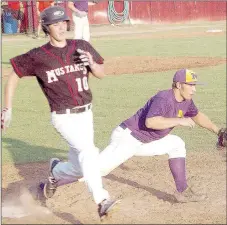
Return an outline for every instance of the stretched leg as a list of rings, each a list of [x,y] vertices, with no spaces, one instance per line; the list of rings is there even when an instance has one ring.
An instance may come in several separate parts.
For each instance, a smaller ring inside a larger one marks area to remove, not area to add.
[[[83,113],[77,114],[52,115],[52,122],[57,130],[70,145],[69,160],[68,162],[61,162],[56,165],[53,170],[53,175],[57,181],[64,180],[68,181],[76,179],[77,180],[83,176],[87,185],[89,189],[92,193],[95,201],[98,204],[105,199],[109,198],[108,192],[103,188],[101,176],[100,171],[98,165],[98,150],[94,144],[93,119],[93,115],[91,110]]]
[[[133,156],[134,156],[138,148],[142,145],[141,142],[140,142],[130,135],[131,131],[129,129],[125,129],[125,130],[120,127],[117,127],[113,132],[111,136],[110,144],[99,154],[99,161],[101,174],[102,176],[106,176],[108,174],[113,170]]]
[[[99,155],[98,158],[98,162],[101,173],[101,176],[105,176],[107,175],[116,168],[123,163],[133,156],[135,155],[135,154],[142,145],[142,143],[137,140],[133,137],[130,134],[131,131],[127,129],[125,130],[120,127],[117,127],[112,133],[110,143]],[[68,180],[69,184],[74,178],[74,176],[70,176],[68,173],[65,177],[64,168],[66,168],[66,171],[71,170],[73,170],[74,166],[72,165],[76,165],[80,164],[76,162],[75,161],[79,158],[75,156],[76,152],[71,150],[70,151],[71,157],[68,157],[74,160],[73,164],[72,162],[71,164],[59,163],[55,170],[54,174],[56,178],[56,176],[55,172],[59,170],[62,172],[58,173],[59,180],[63,177]],[[81,170],[77,169],[78,173],[78,179],[80,179],[82,175],[82,174]],[[72,167],[71,169],[67,169],[67,167]],[[68,181],[62,181],[62,183],[66,182]],[[86,180],[83,177],[82,180]]]

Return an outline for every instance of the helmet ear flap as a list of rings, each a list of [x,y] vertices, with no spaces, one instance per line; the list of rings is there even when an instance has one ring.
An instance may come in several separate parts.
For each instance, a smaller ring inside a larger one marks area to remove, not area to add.
[[[49,33],[49,29],[48,25],[44,25],[43,23],[42,28],[42,29],[45,34],[49,34],[50,32]]]

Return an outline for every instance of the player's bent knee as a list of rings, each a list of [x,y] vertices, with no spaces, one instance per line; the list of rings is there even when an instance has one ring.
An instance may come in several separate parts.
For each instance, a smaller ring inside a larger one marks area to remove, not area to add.
[[[175,137],[175,141],[174,139],[175,146],[173,147],[169,153],[169,158],[175,158],[182,157],[186,157],[186,152],[185,143],[180,137],[176,136]]]
[[[169,154],[169,158],[185,158],[186,156],[186,149],[184,148],[180,149],[176,149],[172,150]]]
[[[176,136],[174,136],[174,146],[177,148],[185,148],[185,143],[180,137]]]

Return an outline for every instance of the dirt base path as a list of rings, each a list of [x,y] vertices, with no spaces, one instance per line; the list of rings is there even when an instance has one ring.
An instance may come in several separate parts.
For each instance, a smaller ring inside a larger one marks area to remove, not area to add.
[[[156,72],[172,70],[177,70],[181,68],[189,68],[205,67],[214,66],[226,63],[226,59],[224,58],[212,57],[214,58],[208,57],[162,57],[140,56],[133,56],[127,57],[123,57],[107,58],[105,64],[105,70],[108,75],[132,74],[152,72]]]
[[[221,157],[215,149],[213,152],[205,153],[188,153],[187,162],[187,166],[189,181],[198,193],[207,193],[208,199],[203,202],[182,204],[176,203],[173,194],[175,187],[168,165],[167,156],[149,157],[134,157],[108,175],[103,179],[106,189],[108,189],[111,195],[117,198],[122,199],[117,211],[113,212],[112,216],[100,222],[97,212],[96,206],[86,188],[83,182],[70,184],[66,186],[59,187],[54,197],[46,202],[47,208],[40,207],[37,203],[32,201],[30,195],[25,190],[29,187],[46,178],[48,167],[48,163],[35,163],[11,166],[7,165],[2,167],[2,188],[3,216],[7,214],[7,218],[3,217],[3,223],[8,224],[98,224],[102,223],[115,224],[182,224],[186,223],[197,224],[222,224],[226,223],[226,158]]]
[[[105,71],[107,75],[135,74],[141,73],[158,72],[172,70],[176,70],[182,68],[187,68],[206,67],[210,67],[226,63],[226,58],[212,57],[214,58],[208,57],[163,57],[141,56],[122,56],[120,57],[107,57],[105,61]],[[7,77],[11,70],[11,68],[3,68],[3,78]]]

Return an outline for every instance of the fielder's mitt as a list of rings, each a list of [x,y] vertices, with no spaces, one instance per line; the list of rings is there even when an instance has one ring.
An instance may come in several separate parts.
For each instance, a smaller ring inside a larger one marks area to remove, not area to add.
[[[227,146],[227,129],[225,128],[221,128],[218,133],[218,138],[217,147],[222,148]]]

